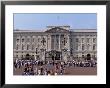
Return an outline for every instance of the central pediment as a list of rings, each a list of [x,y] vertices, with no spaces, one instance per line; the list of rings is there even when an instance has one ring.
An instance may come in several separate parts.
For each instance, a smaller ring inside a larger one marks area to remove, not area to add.
[[[57,33],[62,32],[68,32],[70,31],[63,28],[58,27],[54,27],[54,28],[49,29],[46,31],[44,32],[54,33],[59,32]]]

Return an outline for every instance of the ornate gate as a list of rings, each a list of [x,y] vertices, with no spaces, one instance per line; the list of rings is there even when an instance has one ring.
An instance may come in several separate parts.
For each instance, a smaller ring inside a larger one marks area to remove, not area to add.
[[[51,51],[46,51],[45,55],[45,59],[48,60],[61,60],[61,57],[62,55],[60,51],[53,50]]]

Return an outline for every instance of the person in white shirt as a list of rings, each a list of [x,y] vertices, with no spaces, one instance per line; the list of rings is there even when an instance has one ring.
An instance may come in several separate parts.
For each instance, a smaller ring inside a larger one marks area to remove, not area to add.
[[[44,75],[47,75],[47,69],[44,70]]]
[[[47,75],[51,75],[50,70],[49,72],[48,70]]]
[[[55,74],[56,75],[58,75],[56,71]]]
[[[34,74],[35,73],[36,76],[38,74],[38,70],[36,66],[35,70]]]
[[[39,69],[38,71],[38,75],[41,75],[41,70]]]

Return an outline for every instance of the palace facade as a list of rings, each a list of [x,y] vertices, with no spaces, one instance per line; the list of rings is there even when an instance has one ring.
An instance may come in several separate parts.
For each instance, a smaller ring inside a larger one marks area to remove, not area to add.
[[[86,57],[88,53],[89,54],[94,58],[95,57],[96,59],[97,55],[97,30],[95,29],[71,29],[70,26],[47,26],[46,30],[44,31],[26,30],[14,30],[13,39],[13,47],[14,51],[13,56],[15,58],[19,58],[19,59],[23,58],[28,54],[32,56],[36,59],[44,60],[51,59],[51,57],[55,57],[57,59],[67,61],[71,59],[78,58]]]

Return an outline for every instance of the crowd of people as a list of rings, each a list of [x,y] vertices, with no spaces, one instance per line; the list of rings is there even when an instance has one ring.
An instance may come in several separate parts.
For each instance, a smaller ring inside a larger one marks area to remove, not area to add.
[[[22,75],[61,75],[65,74],[65,69],[71,67],[96,67],[97,65],[97,61],[95,60],[84,60],[86,61],[74,60],[65,62],[63,61],[53,61],[55,60],[47,61],[33,60],[24,60],[16,59],[14,62],[14,66],[15,70],[17,69],[21,69],[22,67],[23,71]]]
[[[18,69],[24,68],[23,75],[58,75],[63,74],[64,70],[64,65],[63,64],[59,62],[55,63],[54,61],[48,61],[46,62],[38,60],[15,60],[14,62],[14,66],[15,70]]]

